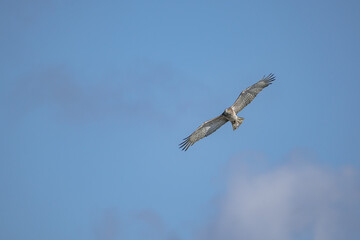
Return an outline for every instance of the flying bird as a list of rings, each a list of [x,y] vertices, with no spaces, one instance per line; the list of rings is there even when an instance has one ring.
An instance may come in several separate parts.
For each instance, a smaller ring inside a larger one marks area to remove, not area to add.
[[[243,117],[238,117],[237,114],[253,100],[257,95],[260,92],[266,87],[268,87],[275,80],[275,76],[272,74],[267,75],[269,76],[264,76],[261,80],[249,87],[243,91],[241,93],[232,106],[224,110],[222,114],[212,119],[205,122],[201,125],[189,136],[185,138],[183,142],[179,144],[180,148],[185,151],[196,142],[205,137],[209,136],[222,126],[227,122],[230,121],[232,125],[234,131],[241,125],[244,119]]]

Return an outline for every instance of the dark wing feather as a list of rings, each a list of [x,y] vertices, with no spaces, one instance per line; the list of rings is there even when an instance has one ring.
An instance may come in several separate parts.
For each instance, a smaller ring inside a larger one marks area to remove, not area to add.
[[[185,138],[183,142],[179,144],[180,148],[185,151],[196,142],[203,138],[208,136],[214,132],[218,129],[228,121],[224,116],[221,115],[217,117],[212,119],[205,122],[194,131],[191,135],[186,138]]]
[[[271,84],[271,82],[275,80],[275,76],[273,74],[269,74],[266,78],[265,75],[262,79],[253,85],[244,90],[239,96],[232,106],[236,114],[242,110],[245,107],[256,97],[258,93],[262,91],[263,89]]]

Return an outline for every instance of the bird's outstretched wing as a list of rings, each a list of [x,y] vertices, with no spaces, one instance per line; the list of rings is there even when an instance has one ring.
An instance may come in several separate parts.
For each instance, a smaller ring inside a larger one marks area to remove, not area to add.
[[[186,150],[196,142],[203,138],[208,136],[214,132],[218,129],[228,121],[224,116],[221,115],[217,117],[212,119],[205,122],[200,126],[189,136],[185,138],[183,142],[179,144],[181,149],[186,151]]]
[[[256,97],[258,93],[262,91],[263,89],[271,84],[271,82],[275,80],[275,76],[273,74],[269,74],[266,78],[265,75],[261,80],[249,87],[243,91],[241,93],[237,99],[232,106],[236,114],[242,110],[245,107]]]

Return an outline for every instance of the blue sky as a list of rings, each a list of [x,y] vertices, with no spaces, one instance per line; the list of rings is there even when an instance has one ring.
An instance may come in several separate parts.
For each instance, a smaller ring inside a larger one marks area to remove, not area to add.
[[[2,134],[0,148],[0,239],[165,239],[170,240],[205,239],[359,239],[360,210],[359,151],[360,141],[359,78],[358,71],[360,60],[360,4],[355,1],[49,1],[1,1],[0,6],[0,116]],[[233,103],[241,91],[269,73],[274,73],[278,79],[238,115],[246,119],[239,129],[234,132],[228,123],[211,136],[198,142],[186,152],[180,151],[177,145],[203,122],[216,116]]]

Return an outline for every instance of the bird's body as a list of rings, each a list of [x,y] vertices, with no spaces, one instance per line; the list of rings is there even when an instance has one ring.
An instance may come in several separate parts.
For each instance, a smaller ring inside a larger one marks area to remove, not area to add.
[[[226,108],[222,115],[229,121],[231,122],[232,126],[234,131],[240,126],[244,119],[245,118],[239,117],[237,116],[235,111],[233,107]]]
[[[266,77],[264,76],[261,80],[244,90],[239,96],[232,106],[224,110],[222,114],[215,118],[205,122],[200,126],[189,136],[180,144],[180,148],[185,151],[196,142],[201,139],[208,136],[214,132],[227,122],[230,121],[232,125],[234,132],[242,123],[245,119],[236,115],[255,98],[258,93],[271,84],[271,82],[275,80],[274,74],[270,74]]]

